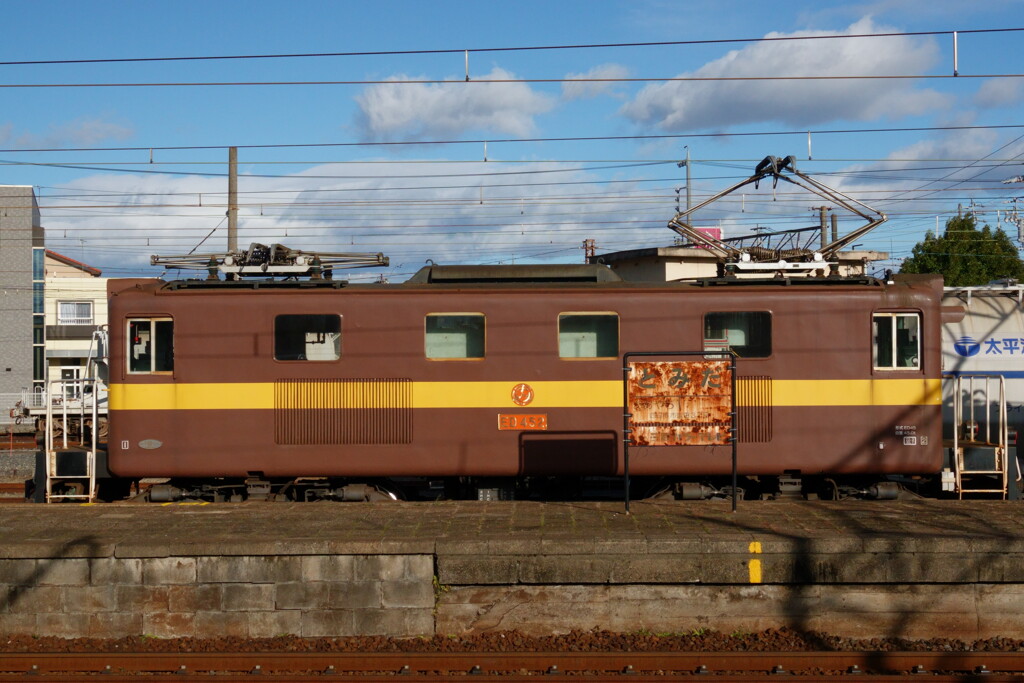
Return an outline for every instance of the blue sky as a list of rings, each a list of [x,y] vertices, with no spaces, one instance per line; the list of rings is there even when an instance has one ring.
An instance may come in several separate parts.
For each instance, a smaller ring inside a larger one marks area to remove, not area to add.
[[[1024,28],[1024,0],[751,3],[735,1],[357,2],[57,2],[7,3],[0,62],[0,81],[0,92],[0,184],[34,185],[50,248],[119,276],[154,275],[148,256],[224,250],[227,146],[239,146],[240,245],[256,241],[324,251],[385,252],[392,260],[384,275],[400,281],[429,259],[442,263],[582,262],[582,240],[595,239],[598,252],[671,244],[675,234],[666,228],[686,172],[676,164],[690,151],[694,203],[750,175],[756,162],[768,155],[795,155],[799,169],[889,214],[891,219],[862,243],[904,258],[925,232],[972,203],[982,220],[1017,234],[1004,215],[1024,186],[1000,181],[1024,174],[1024,52],[1019,48],[1024,32],[978,30]],[[819,197],[763,187],[698,213],[696,223],[722,228],[726,237],[815,224]],[[30,61],[408,51],[446,51],[428,54],[37,64]],[[564,46],[711,40],[703,44],[499,51],[488,48]],[[749,42],[716,41],[883,33],[889,37]],[[954,62],[952,35],[907,35],[957,30],[959,78],[950,79]],[[922,76],[914,79],[847,79],[842,76]],[[755,80],[767,76],[800,76],[811,80]],[[861,224],[840,214],[843,232]]]

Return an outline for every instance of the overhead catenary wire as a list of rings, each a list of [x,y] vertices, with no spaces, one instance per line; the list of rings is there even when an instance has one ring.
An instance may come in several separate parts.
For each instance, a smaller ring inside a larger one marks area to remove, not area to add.
[[[20,60],[0,61],[0,66],[56,65],[197,61],[352,57],[484,53],[527,51],[576,50],[673,46],[805,41],[928,36],[1006,33],[1021,32],[1024,28],[1006,28],[942,30],[935,31],[808,35],[800,36],[769,36],[750,38],[738,38],[666,41],[566,44],[522,46],[396,50],[259,54],[149,57],[67,59],[53,60]]]
[[[366,211],[368,207],[383,211],[399,211],[403,210],[416,211],[437,211],[442,217],[446,213],[453,216],[458,216],[469,212],[469,199],[465,198],[457,202],[448,199],[429,204],[421,201],[410,201],[409,197],[402,199],[395,197],[371,204],[364,202],[352,202],[339,205],[332,203],[313,203],[302,201],[290,202],[283,206],[283,210],[287,208],[294,215],[301,220],[304,217],[308,217],[312,222],[314,216],[318,216],[328,220],[337,220],[341,217],[348,218],[353,217],[352,211]],[[50,216],[57,212],[64,217],[69,218],[73,216],[75,212],[81,212],[81,215],[101,215],[101,211],[119,211],[124,216],[128,216],[134,219],[144,219],[154,215],[161,210],[160,205],[156,203],[150,205],[140,206],[117,204],[109,200],[99,200],[95,203],[87,206],[91,200],[80,199],[77,203],[81,206],[75,207],[73,202],[65,203],[59,203],[50,198],[41,198],[41,207],[45,209]],[[980,187],[970,187],[971,191],[983,189],[979,185],[986,185],[991,182],[977,177],[959,180],[955,178],[950,180],[927,178],[910,178],[908,169],[861,169],[857,173],[849,172],[836,172],[837,176],[848,178],[875,178],[888,181],[889,177],[878,177],[888,174],[897,179],[905,181],[913,180],[934,183],[947,183],[959,185],[970,182]],[[344,187],[324,191],[339,191],[339,193],[384,193],[404,193],[409,194],[412,189],[429,189],[420,185],[415,187],[397,185],[386,187]],[[691,137],[695,134],[668,134],[669,135],[643,136],[611,136],[604,138],[595,137],[591,138],[561,138],[566,140],[571,139],[630,139],[634,140],[651,139],[675,139]],[[546,200],[545,210],[550,212],[557,202],[566,207],[576,206],[580,207],[584,206],[585,201],[578,197],[576,198]],[[655,215],[655,211],[649,210],[654,208],[660,200],[659,198],[641,199],[637,198],[637,210],[641,211],[643,215]],[[529,187],[535,190],[539,187],[557,183],[537,182],[539,183],[497,183],[486,186],[488,191],[500,186],[520,188]],[[372,144],[383,145],[412,145],[409,141],[403,141],[337,143],[325,145],[318,144],[314,146],[348,146]],[[489,205],[500,205],[504,202],[508,204],[515,202],[533,202],[532,198],[497,198],[487,197],[488,211],[490,210]],[[477,177],[488,174],[470,173],[458,174],[411,175],[406,178],[435,177]],[[363,180],[374,179],[372,175],[368,174],[361,176],[351,174],[349,175],[327,176],[313,176],[344,180]],[[626,201],[621,199],[613,200],[610,195],[596,200],[591,200],[586,203],[595,207],[598,202],[605,202],[609,205],[614,204],[624,205]],[[372,237],[385,237],[380,231],[380,225],[357,226]],[[566,221],[542,220],[537,225],[537,229],[554,228],[560,224],[565,225],[572,225]],[[284,193],[290,193],[294,195],[306,194],[310,191],[321,191],[321,187],[310,190],[298,188],[287,190],[275,190]],[[645,178],[630,179],[630,182],[642,183],[663,182],[673,180],[668,178],[653,180]],[[308,227],[310,231],[318,228],[333,230],[338,229],[343,226],[327,224]],[[468,188],[468,185],[453,185],[449,186],[437,185],[432,189],[457,189]],[[203,212],[208,214],[211,207],[217,207],[218,203],[213,202],[207,193],[207,204]],[[257,199],[263,195],[256,193],[248,196],[254,200],[253,204],[268,204],[268,211],[272,213],[273,209],[269,209],[269,203],[259,203]],[[474,140],[449,140],[441,143],[461,144],[474,143]],[[572,79],[582,81],[607,82],[613,82],[621,79]],[[793,38],[820,39],[828,36],[811,36],[809,37],[779,37],[780,41]],[[96,167],[117,166],[117,162],[96,162]],[[230,145],[220,146],[188,147],[176,147],[212,150]],[[699,43],[718,42],[716,41],[673,41],[672,44]],[[785,135],[799,134],[804,135],[806,131],[782,131],[776,134]],[[777,195],[773,199],[786,204],[791,199],[783,195]],[[166,215],[175,215],[169,209],[178,208],[171,204],[167,204],[163,210]],[[273,161],[261,161],[254,164],[283,164],[289,162]],[[982,128],[988,129],[997,127],[983,126],[979,127],[948,127],[952,129],[961,128],[965,129]],[[258,146],[282,148],[296,145],[253,145]],[[852,75],[845,77],[819,77],[828,79],[859,78]],[[356,231],[356,226],[346,225],[342,227],[350,232]],[[566,169],[557,171],[543,171],[546,172],[566,172],[577,171],[581,169]],[[949,192],[948,188],[943,188],[943,193],[938,197],[949,197]],[[561,79],[549,79],[544,82],[571,82]],[[122,168],[111,168],[115,172],[133,172]],[[453,223],[453,233],[458,233],[461,226]],[[137,200],[141,195],[127,194],[127,197]],[[160,147],[135,147],[144,150],[153,150]],[[294,176],[265,176],[253,175],[252,177],[296,177]],[[887,78],[924,78],[916,77],[888,76]],[[706,135],[711,136],[724,137],[720,134],[696,134],[700,136]],[[629,244],[630,241],[615,241],[615,244]],[[1019,75],[1008,74],[1004,76],[1018,79]],[[437,81],[437,83],[458,83],[458,81],[445,81]],[[559,48],[584,47],[589,46],[558,46]],[[913,201],[918,201],[923,198],[914,197],[906,199]],[[75,84],[74,87],[87,87],[89,84]],[[957,190],[957,195],[964,195],[966,190]],[[749,135],[758,133],[744,132],[735,135]],[[621,182],[623,181],[614,179],[600,182]],[[881,35],[867,35],[859,37],[881,37]],[[135,171],[140,173],[153,170],[152,164],[149,169],[142,171]],[[21,154],[27,151],[18,150],[11,153]],[[311,176],[297,176],[297,181]],[[835,38],[845,38],[854,36],[839,35]],[[931,35],[937,35],[942,32],[927,32]],[[461,48],[453,52],[461,53],[465,50]],[[273,230],[272,226],[258,229]],[[784,208],[785,204],[777,204],[774,206]],[[409,226],[419,228],[421,224],[414,224]],[[197,175],[197,173],[185,173],[182,175]],[[119,84],[106,84],[106,87],[115,86]],[[428,144],[433,142],[422,141],[415,144],[424,143]],[[922,174],[921,169],[915,169],[916,173]],[[513,139],[508,142],[519,142],[519,139]],[[306,228],[290,227],[288,229],[304,229]],[[308,212],[304,215],[297,215],[303,211]],[[516,79],[517,81],[526,82],[532,81]],[[904,35],[925,35],[923,34],[900,34]],[[513,175],[512,171],[502,175]],[[434,222],[443,222],[443,218],[441,218]],[[275,56],[273,55],[259,55],[263,57]],[[282,56],[301,56],[299,55],[278,55]],[[450,163],[460,163],[453,159]],[[232,55],[239,58],[245,55]],[[173,162],[160,162],[169,165]],[[209,233],[211,234],[216,231],[216,227]],[[77,150],[71,150],[67,152],[80,152]],[[963,170],[956,168],[955,173]],[[545,49],[539,45],[536,49]],[[547,138],[551,141],[559,138]],[[130,166],[127,162],[121,166]],[[937,190],[928,190],[930,194]],[[473,245],[471,249],[476,249],[477,245]],[[567,247],[559,251],[566,252]],[[599,228],[596,223],[592,228]],[[225,174],[208,174],[212,176]],[[587,229],[573,227],[570,229]],[[803,76],[801,80],[809,80]],[[1011,128],[1021,126],[1005,126]],[[536,138],[547,142],[544,138]],[[641,81],[646,79],[631,79]],[[808,135],[814,131],[807,131]],[[59,151],[54,149],[45,151]],[[672,163],[659,161],[658,163]],[[931,128],[935,131],[940,128]],[[901,132],[909,129],[900,129]],[[190,193],[181,193],[182,196]],[[477,83],[488,81],[475,81]],[[477,223],[483,225],[478,219]],[[249,218],[256,221],[255,217]],[[396,83],[389,80],[388,83]],[[482,140],[485,144],[488,140]],[[490,140],[493,144],[496,140]],[[101,169],[88,169],[92,170],[103,170]],[[96,212],[90,214],[90,210]],[[751,202],[752,208],[755,203]],[[600,210],[594,213],[599,214]],[[247,145],[237,145],[245,147]],[[210,164],[215,162],[205,162]],[[267,216],[268,221],[271,216]],[[600,221],[591,221],[597,223]]]
[[[199,87],[361,86],[374,85],[462,85],[467,87],[485,84],[527,84],[612,83],[697,82],[766,82],[811,81],[898,80],[925,80],[1024,79],[1024,73],[986,73],[982,74],[900,74],[820,75],[736,76],[675,76],[579,78],[477,78],[470,81],[462,81],[450,79],[370,79],[299,81],[205,81],[149,82],[29,83],[0,83],[0,89],[101,88],[174,88]]]
[[[216,150],[225,150],[231,147],[242,149],[291,149],[350,147],[423,147],[443,145],[513,144],[563,142],[644,141],[656,140],[774,136],[805,136],[808,132],[814,135],[895,133],[987,130],[1014,129],[1024,128],[1024,123],[1015,124],[965,125],[829,129],[749,131],[728,131],[708,133],[673,133],[638,135],[532,137],[372,141],[356,141],[325,143],[286,143],[153,146],[82,147],[0,148],[0,153],[89,152]]]

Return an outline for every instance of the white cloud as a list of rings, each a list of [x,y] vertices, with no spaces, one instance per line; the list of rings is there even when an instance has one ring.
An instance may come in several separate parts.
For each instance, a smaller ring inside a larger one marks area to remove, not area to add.
[[[555,103],[550,97],[536,92],[525,83],[469,83],[459,80],[438,84],[401,84],[406,80],[415,80],[405,76],[396,76],[388,83],[371,86],[355,98],[358,108],[355,124],[364,140],[417,140],[458,137],[472,130],[493,131],[519,137],[529,136],[535,130],[534,117],[551,109]],[[496,67],[488,74],[477,77],[481,80],[515,79],[512,73]]]
[[[612,91],[617,84],[613,82],[602,82],[598,80],[598,82],[567,82],[562,84],[562,99],[570,100],[596,97]],[[595,67],[584,73],[570,73],[566,75],[566,79],[619,79],[628,77],[630,69],[618,64],[604,64]]]
[[[908,80],[814,80],[802,81],[676,81],[650,85],[642,89],[635,99],[621,108],[621,113],[636,123],[669,131],[712,129],[757,122],[775,122],[787,125],[803,126],[835,120],[897,119],[949,106],[950,98],[933,90],[916,88]],[[908,37],[760,42],[730,53],[680,77],[698,78],[784,76],[904,75],[924,73],[937,62],[939,54],[935,41]],[[874,24],[870,18],[863,18],[841,33],[858,34],[886,32],[892,29]],[[828,36],[834,32],[803,31],[790,34],[768,33],[766,38]]]
[[[0,145],[21,149],[73,147],[86,147],[110,140],[126,140],[135,135],[134,129],[127,125],[99,118],[80,118],[66,123],[51,125],[48,131],[42,134],[29,131],[16,131],[10,123],[0,126]]]
[[[982,107],[1003,107],[1012,106],[1024,101],[1024,83],[1019,79],[990,79],[983,82],[975,97],[976,103]]]
[[[994,209],[1003,207],[1001,181],[1018,173],[1024,156],[1024,139],[1002,137],[998,131],[986,129],[944,131],[934,137],[921,140],[892,151],[884,162],[851,166],[843,170],[849,177],[836,182],[835,187],[888,213],[942,214],[951,210],[967,196],[977,200],[981,206],[988,205],[987,198],[996,202],[987,207],[992,213],[986,220],[994,225]],[[922,236],[924,229],[935,227],[930,223],[919,230]]]

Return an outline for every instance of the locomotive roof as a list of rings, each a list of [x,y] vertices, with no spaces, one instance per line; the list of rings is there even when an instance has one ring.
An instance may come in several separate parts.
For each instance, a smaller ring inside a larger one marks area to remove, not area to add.
[[[578,282],[621,282],[622,278],[607,266],[596,264],[540,264],[536,265],[458,265],[448,266],[432,265],[423,267],[406,282],[410,284],[443,283],[507,283],[520,282],[527,283]]]
[[[890,283],[871,277],[822,277],[706,278],[684,281],[640,281],[624,280],[606,265],[590,264],[537,265],[460,265],[446,266],[430,265],[421,269],[405,282],[393,284],[375,283],[350,284],[344,280],[318,279],[254,279],[242,280],[194,279],[167,281],[157,279],[133,280],[146,288],[155,287],[164,291],[205,290],[306,290],[356,288],[363,290],[372,288],[403,289],[466,287],[529,288],[549,286],[561,286],[645,288],[745,288],[756,286],[778,288],[817,286],[841,287],[845,286],[880,287]],[[933,275],[894,275],[891,280],[907,284],[942,277]]]

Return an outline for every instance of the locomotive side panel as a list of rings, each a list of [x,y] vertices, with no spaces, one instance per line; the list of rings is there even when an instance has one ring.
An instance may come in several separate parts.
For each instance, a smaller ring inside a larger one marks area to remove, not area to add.
[[[670,350],[697,351],[714,346],[716,330],[709,328],[708,314],[757,314],[752,320],[770,320],[770,348],[740,358],[741,470],[752,475],[803,472],[923,472],[939,468],[929,442],[938,427],[937,408],[927,392],[937,379],[937,313],[926,289],[897,288],[892,296],[875,287],[751,288],[623,287],[508,288],[368,287],[337,291],[160,291],[156,287],[130,288],[111,298],[112,342],[110,467],[121,476],[243,476],[254,471],[269,476],[411,476],[553,474],[612,474],[621,473],[622,352]],[[888,311],[916,311],[924,322],[922,360],[916,368],[876,369],[873,363],[873,315]],[[725,447],[631,448],[631,469],[635,474],[724,475],[731,464]],[[150,334],[156,342],[161,321],[173,321],[173,368],[140,370],[134,349],[142,343],[130,336],[146,326],[131,321],[151,321]],[[297,325],[302,340],[288,333]]]

